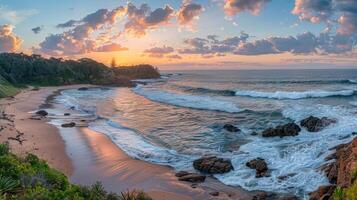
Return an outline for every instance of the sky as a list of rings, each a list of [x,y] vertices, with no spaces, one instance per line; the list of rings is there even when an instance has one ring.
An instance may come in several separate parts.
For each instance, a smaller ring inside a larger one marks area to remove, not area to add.
[[[144,63],[155,65],[162,69],[186,70],[195,69],[245,69],[298,68],[357,68],[357,0],[165,0],[146,1],[138,0],[129,1],[117,0],[63,0],[59,1],[37,0],[0,0],[0,52],[23,52],[27,54],[40,54],[45,57],[62,57],[66,59],[76,59],[88,57],[109,65],[114,58],[118,65],[132,65]]]

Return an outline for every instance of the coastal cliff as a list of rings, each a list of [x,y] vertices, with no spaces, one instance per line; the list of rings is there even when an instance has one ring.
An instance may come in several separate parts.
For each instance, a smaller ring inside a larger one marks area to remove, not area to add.
[[[357,199],[357,138],[354,138],[350,143],[338,145],[335,149],[337,151],[325,159],[333,161],[332,162],[323,166],[322,170],[324,170],[329,180],[331,185],[323,186],[319,187],[316,191],[310,194],[310,200],[320,200],[324,199],[333,200],[353,200]]]

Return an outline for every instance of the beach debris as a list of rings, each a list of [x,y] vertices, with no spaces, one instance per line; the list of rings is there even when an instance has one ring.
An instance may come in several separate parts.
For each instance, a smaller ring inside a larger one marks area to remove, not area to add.
[[[201,171],[205,173],[216,174],[226,173],[232,170],[234,170],[233,166],[230,160],[228,159],[223,158],[219,158],[215,156],[210,156],[212,157],[203,157],[198,159],[193,162],[193,167],[197,170]]]
[[[204,175],[199,174],[195,173],[191,173],[183,171],[176,173],[175,176],[178,177],[179,182],[180,181],[184,181],[193,183],[197,183],[204,182],[206,178],[206,176]]]
[[[307,118],[303,119],[300,123],[301,126],[307,128],[308,131],[311,132],[316,132],[320,131],[324,128],[328,126],[333,123],[336,123],[336,120],[330,119],[326,118],[328,117],[317,118],[319,117],[310,116]]]
[[[76,123],[75,122],[71,122],[69,123],[65,123],[60,126],[64,128],[69,128],[77,126],[76,125]]]
[[[26,141],[27,140],[23,138],[24,133],[20,132],[21,131],[16,131],[17,133],[16,137],[8,137],[8,140],[12,140],[17,141],[21,146],[25,140]]]
[[[256,158],[246,163],[246,166],[252,169],[255,169],[256,171],[256,178],[259,178],[264,177],[268,175],[268,166],[264,159],[260,158]]]
[[[224,129],[230,132],[237,132],[242,131],[240,129],[235,126],[231,124],[225,124],[223,127]]]
[[[35,114],[39,115],[43,117],[47,116],[48,114],[48,112],[44,110],[40,110],[35,113]]]
[[[284,125],[280,125],[274,128],[269,128],[264,131],[263,130],[262,136],[265,137],[274,137],[278,136],[281,137],[290,136],[294,136],[298,135],[301,130],[301,128],[295,123],[288,123]]]

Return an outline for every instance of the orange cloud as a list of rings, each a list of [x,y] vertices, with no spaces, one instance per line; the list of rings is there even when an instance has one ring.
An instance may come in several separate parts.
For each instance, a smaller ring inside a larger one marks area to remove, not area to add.
[[[0,27],[0,52],[13,52],[19,49],[22,43],[23,42],[21,38],[17,36],[13,33],[13,28],[15,28],[11,25],[3,25],[1,26]]]

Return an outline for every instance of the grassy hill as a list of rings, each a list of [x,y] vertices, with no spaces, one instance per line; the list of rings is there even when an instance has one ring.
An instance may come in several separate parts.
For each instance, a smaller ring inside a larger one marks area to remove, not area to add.
[[[78,84],[91,84],[100,85],[123,86],[132,86],[135,84],[130,80],[137,79],[159,78],[160,74],[156,68],[150,65],[123,66],[111,68],[103,64],[88,58],[84,58],[77,60],[66,60],[59,58],[45,58],[39,55],[31,55],[11,53],[0,53],[0,97],[11,96],[19,92],[19,89],[13,86],[22,85],[45,86],[52,86]]]

